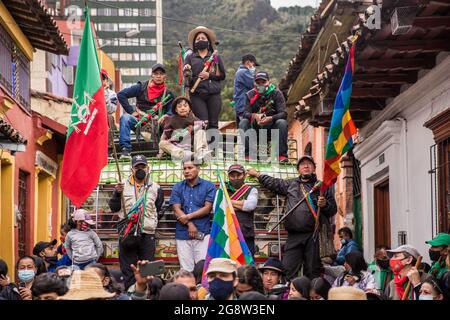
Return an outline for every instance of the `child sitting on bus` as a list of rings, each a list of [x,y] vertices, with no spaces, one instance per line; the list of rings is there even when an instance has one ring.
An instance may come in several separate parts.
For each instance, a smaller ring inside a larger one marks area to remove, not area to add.
[[[200,120],[193,114],[191,101],[187,97],[179,96],[173,102],[174,115],[167,117],[164,121],[164,131],[159,144],[160,150],[160,155],[164,152],[168,153],[173,159],[183,159],[190,158],[193,156],[199,161],[207,161],[211,153],[208,149],[206,138],[206,134],[204,130],[205,122]]]

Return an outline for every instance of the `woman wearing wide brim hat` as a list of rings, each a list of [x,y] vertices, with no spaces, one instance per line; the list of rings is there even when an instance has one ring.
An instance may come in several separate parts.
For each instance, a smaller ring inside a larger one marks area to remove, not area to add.
[[[198,26],[189,32],[188,37],[188,43],[193,49],[194,47],[194,41],[198,33],[202,33],[206,34],[211,45],[212,50],[216,47],[217,38],[215,32],[210,29],[206,27],[202,26]]]
[[[219,55],[215,56],[208,71],[202,72],[206,63],[211,56],[216,46],[217,37],[213,31],[203,26],[198,26],[189,33],[188,38],[189,45],[193,47],[193,53],[189,55],[185,58],[184,65],[185,75],[188,80],[187,83],[188,90],[193,87],[198,78],[203,79],[193,93],[191,92],[190,97],[193,107],[193,111],[196,117],[203,121],[208,120],[208,129],[213,128],[218,129],[219,114],[221,110],[222,102],[220,93],[222,89],[221,81],[225,80],[226,73],[224,65]]]

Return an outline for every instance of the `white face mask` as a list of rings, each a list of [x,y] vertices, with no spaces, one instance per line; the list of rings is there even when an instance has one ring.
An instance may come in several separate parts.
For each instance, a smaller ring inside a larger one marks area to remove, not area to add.
[[[431,295],[425,294],[423,294],[419,296],[419,300],[433,300],[433,296]]]
[[[253,67],[248,68],[251,74],[254,75],[256,71],[256,67],[253,66]]]

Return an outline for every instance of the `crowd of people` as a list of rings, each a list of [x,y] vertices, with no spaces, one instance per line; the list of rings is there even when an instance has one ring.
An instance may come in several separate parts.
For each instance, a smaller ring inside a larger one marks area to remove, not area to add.
[[[131,174],[116,185],[108,204],[112,212],[118,215],[119,253],[119,269],[98,263],[104,250],[100,238],[91,227],[95,224],[88,211],[79,208],[61,228],[60,245],[57,240],[36,242],[31,255],[20,257],[15,266],[15,279],[10,277],[10,267],[0,258],[0,300],[230,300],[330,300],[334,299],[439,300],[450,298],[449,252],[450,235],[442,232],[429,242],[431,267],[421,261],[422,256],[412,245],[403,245],[395,249],[380,245],[375,250],[374,260],[368,264],[350,228],[345,227],[337,231],[342,244],[337,253],[323,255],[320,235],[338,210],[332,190],[321,193],[314,159],[306,154],[297,160],[298,177],[293,179],[278,179],[236,162],[227,169],[226,188],[246,244],[252,256],[256,253],[254,219],[259,197],[257,188],[246,183],[246,178],[251,177],[269,191],[286,198],[284,224],[288,235],[281,259],[269,258],[261,265],[253,264],[238,266],[235,261],[225,258],[214,258],[203,271],[210,238],[212,209],[216,194],[215,183],[200,178],[201,163],[211,158],[212,132],[204,129],[217,129],[221,106],[221,83],[225,78],[225,66],[216,51],[216,37],[213,31],[204,27],[197,27],[188,34],[189,44],[193,48],[184,58],[185,95],[176,98],[166,85],[166,70],[163,64],[154,64],[151,79],[124,89],[117,94],[110,90],[107,71],[101,71],[110,123],[118,101],[125,111],[120,120],[120,148],[123,157],[129,157],[132,151],[131,130],[143,135],[148,129],[159,147],[158,158],[167,154],[182,161],[184,180],[175,184],[168,200],[177,219],[175,237],[180,269],[169,279],[145,272],[155,259],[156,240],[155,236],[163,211],[164,195],[160,186],[151,180],[150,167],[147,158],[142,153],[131,157]],[[287,162],[287,115],[284,95],[270,81],[268,72],[255,70],[259,65],[254,54],[244,54],[234,80],[234,104],[237,125],[245,146],[245,160],[257,160],[255,145],[247,134],[248,130],[277,130],[278,136],[279,162]],[[137,99],[135,108],[128,101],[132,98]]]
[[[282,262],[275,258],[270,258],[261,266],[251,265],[237,266],[235,261],[225,258],[212,259],[206,272],[208,287],[202,286],[202,272],[204,261],[200,259],[192,273],[182,268],[169,279],[156,276],[142,276],[141,271],[149,261],[144,259],[131,266],[133,273],[133,285],[125,290],[125,278],[119,270],[109,268],[98,262],[89,263],[83,270],[75,265],[59,266],[52,272],[48,265],[51,251],[57,253],[53,243],[47,243],[38,256],[23,256],[16,263],[17,282],[13,282],[8,276],[8,265],[0,258],[0,300],[401,300],[406,290],[406,283],[410,282],[411,291],[406,300],[450,300],[450,277],[449,273],[450,259],[448,252],[450,238],[449,234],[441,233],[427,243],[431,245],[430,258],[436,259],[431,267],[423,263],[417,269],[416,264],[419,254],[413,246],[403,245],[393,250],[378,248],[372,265],[377,268],[369,268],[362,254],[358,251],[351,252],[346,255],[343,270],[333,282],[326,275],[327,266],[323,266],[319,276],[311,278],[304,275],[288,279]],[[41,242],[36,248],[44,247]]]
[[[284,221],[288,236],[282,255],[283,259],[270,258],[261,265],[254,264],[237,266],[235,261],[224,258],[212,259],[206,271],[207,285],[201,280],[210,236],[212,208],[216,191],[214,183],[198,177],[201,167],[192,160],[184,160],[182,164],[185,179],[173,186],[169,201],[177,218],[175,237],[180,269],[171,279],[141,273],[155,258],[155,235],[164,199],[160,186],[150,179],[150,168],[144,155],[137,155],[132,158],[132,173],[122,182],[117,184],[109,203],[111,210],[119,215],[119,255],[120,269],[107,267],[99,262],[103,249],[102,243],[95,231],[90,228],[95,223],[87,210],[78,209],[61,229],[61,242],[58,247],[56,239],[50,242],[38,242],[33,249],[33,255],[20,257],[15,267],[16,279],[10,279],[7,264],[0,260],[0,298],[8,300],[55,299],[99,299],[142,300],[168,299],[245,300],[273,299],[322,300],[332,299],[441,300],[450,298],[449,252],[450,238],[449,233],[441,233],[426,243],[430,245],[429,256],[433,266],[420,262],[422,256],[412,245],[403,245],[395,249],[384,246],[376,247],[373,261],[368,264],[350,229],[345,227],[337,231],[342,244],[336,254],[323,258],[317,234],[317,226],[327,222],[337,212],[334,197],[330,192],[320,195],[317,185],[314,159],[309,156],[301,156],[297,164],[298,178],[286,180],[274,178],[237,163],[228,168],[226,186],[246,243],[251,253],[255,253],[254,211],[258,201],[258,192],[256,188],[245,183],[247,175],[254,177],[264,186],[273,192],[286,197],[286,211],[292,212]],[[309,195],[311,202],[299,201],[301,193]],[[320,208],[320,216],[313,207]]]

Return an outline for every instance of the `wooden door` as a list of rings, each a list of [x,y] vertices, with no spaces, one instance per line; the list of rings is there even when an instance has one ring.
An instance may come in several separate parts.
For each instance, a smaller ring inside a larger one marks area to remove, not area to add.
[[[389,179],[387,179],[375,186],[374,195],[374,220],[375,242],[375,246],[386,245],[391,247],[391,239],[390,216],[389,193]]]

